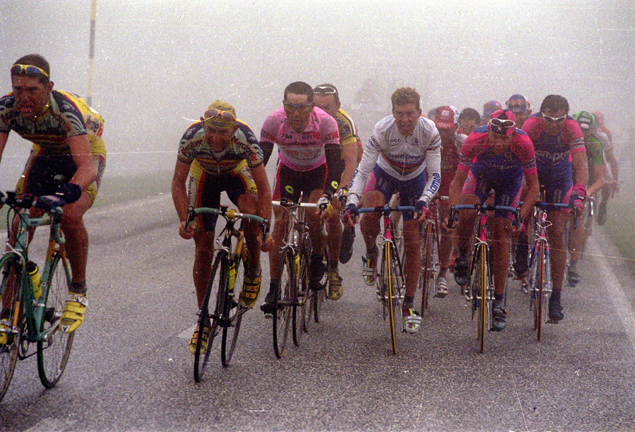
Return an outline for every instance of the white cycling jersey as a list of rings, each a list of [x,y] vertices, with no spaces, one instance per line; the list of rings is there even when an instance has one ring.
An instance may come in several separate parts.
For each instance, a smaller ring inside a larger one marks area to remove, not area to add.
[[[437,128],[432,121],[424,117],[420,117],[413,133],[407,137],[402,135],[398,130],[395,118],[391,115],[384,118],[377,123],[370,139],[364,151],[362,158],[356,171],[349,192],[347,204],[357,204],[372,171],[376,165],[395,178],[402,181],[410,180],[418,176],[426,169],[428,174],[425,189],[420,199],[428,204],[439,188],[440,182],[441,140]]]

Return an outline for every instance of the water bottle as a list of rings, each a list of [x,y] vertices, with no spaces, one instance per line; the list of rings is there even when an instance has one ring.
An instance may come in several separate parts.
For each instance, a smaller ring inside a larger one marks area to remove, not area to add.
[[[30,261],[27,264],[26,268],[28,272],[31,279],[33,290],[34,297],[36,298],[40,297],[42,293],[41,284],[41,278],[39,272],[38,266],[34,262]]]
[[[300,258],[299,253],[296,253],[294,259],[294,267],[295,275],[297,276],[299,275],[300,263]]]
[[[235,285],[236,275],[236,264],[238,260],[235,256],[234,259],[230,259],[229,276],[229,291],[232,293]]]

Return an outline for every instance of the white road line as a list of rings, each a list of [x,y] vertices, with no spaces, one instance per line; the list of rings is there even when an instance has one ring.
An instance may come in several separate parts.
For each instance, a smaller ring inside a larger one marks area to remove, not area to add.
[[[617,279],[615,275],[611,270],[607,260],[602,254],[597,245],[593,242],[587,242],[587,245],[590,249],[591,254],[596,261],[600,274],[600,279],[605,282],[605,287],[615,307],[617,313],[624,326],[625,332],[629,338],[635,351],[635,313],[625,295],[620,282]]]

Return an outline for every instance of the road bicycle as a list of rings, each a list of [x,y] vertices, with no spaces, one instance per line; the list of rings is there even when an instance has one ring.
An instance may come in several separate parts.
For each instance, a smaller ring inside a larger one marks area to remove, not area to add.
[[[286,229],[280,254],[279,283],[274,303],[276,313],[273,314],[273,338],[274,352],[279,359],[283,356],[291,328],[294,345],[299,346],[303,333],[308,332],[312,321],[319,322],[320,307],[323,302],[326,282],[326,272],[320,280],[320,290],[311,289],[310,284],[311,275],[310,268],[310,261],[313,251],[306,215],[307,210],[317,211],[317,203],[301,202],[302,198],[297,202],[284,198],[279,201],[274,201],[273,205],[283,209],[284,225]],[[328,258],[323,256],[323,261]]]
[[[420,233],[421,239],[420,243],[421,253],[421,271],[419,276],[418,285],[421,295],[421,316],[425,316],[425,312],[429,307],[431,294],[434,290],[435,279],[435,275],[439,267],[440,247],[441,241],[440,234],[439,201],[445,201],[449,197],[441,196],[443,197],[435,196],[431,202],[429,207],[428,216],[425,222],[420,225]]]
[[[203,214],[209,214],[222,217],[225,221],[225,225],[217,237],[215,247],[215,255],[205,295],[198,314],[198,322],[199,336],[196,343],[194,363],[194,376],[196,383],[201,380],[209,360],[214,339],[222,330],[221,353],[221,361],[224,367],[228,366],[235,350],[244,313],[249,309],[240,305],[236,299],[235,287],[242,288],[248,265],[249,256],[242,225],[242,221],[246,220],[255,222],[262,226],[262,242],[266,239],[269,228],[269,220],[255,215],[242,213],[234,209],[229,209],[226,205],[219,208],[202,207],[198,208],[188,207],[186,226],[190,226],[197,216]],[[240,221],[240,227],[235,226]]]
[[[386,206],[379,206],[371,208],[359,208],[358,213],[381,213],[383,229],[383,233],[378,237],[379,247],[381,251],[381,266],[376,278],[378,299],[382,304],[382,312],[384,320],[388,319],[389,323],[392,349],[393,354],[397,354],[396,335],[395,308],[398,311],[404,296],[405,290],[405,282],[402,261],[393,238],[394,223],[390,213],[397,212],[415,212],[415,206],[398,206],[394,207]]]
[[[471,305],[472,320],[477,314],[477,327],[479,348],[480,352],[484,352],[486,330],[492,329],[492,304],[494,296],[493,270],[490,258],[490,241],[488,233],[488,212],[498,211],[508,211],[515,214],[514,224],[520,226],[519,209],[514,207],[488,204],[461,204],[450,207],[450,224],[454,223],[457,210],[475,210],[479,213],[476,222],[474,247],[471,256],[469,283],[461,288],[466,301]]]
[[[5,196],[0,192],[0,203],[8,206],[9,210],[7,215],[8,237],[6,251],[0,259],[0,297],[2,301],[2,317],[7,325],[0,327],[0,379],[0,401],[5,396],[14,372],[17,361],[36,355],[40,381],[47,389],[55,386],[60,379],[66,367],[71,350],[75,332],[66,333],[61,330],[60,323],[71,281],[71,273],[64,245],[65,241],[60,230],[63,212],[61,207],[56,207],[39,217],[30,217],[30,208],[37,206],[38,198],[32,195],[18,195],[14,192],[7,192]],[[37,226],[50,225],[50,232],[44,264],[40,272],[29,256],[29,238]],[[34,344],[36,351],[31,351]]]

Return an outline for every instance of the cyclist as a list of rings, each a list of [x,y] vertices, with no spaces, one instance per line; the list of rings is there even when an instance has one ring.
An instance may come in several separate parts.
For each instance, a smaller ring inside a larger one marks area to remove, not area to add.
[[[303,192],[306,202],[337,205],[332,200],[342,174],[340,169],[341,149],[337,121],[320,108],[315,108],[313,88],[307,83],[298,81],[290,84],[284,90],[283,106],[267,117],[262,127],[260,140],[265,156],[265,165],[273,151],[274,143],[278,144],[278,152],[279,158],[273,194],[273,199],[287,198],[297,202]],[[321,233],[320,216],[319,212],[307,212],[309,231],[313,247],[313,255],[310,259],[310,287],[315,290],[323,288],[323,278],[327,270],[323,254],[325,240]],[[278,287],[279,258],[284,235],[286,231],[282,208],[274,208],[275,222],[273,232],[274,246],[270,253],[270,266],[271,276],[270,289],[260,309],[267,314],[275,312],[274,302]]]
[[[544,189],[546,203],[569,203],[579,209],[583,208],[583,201],[586,196],[586,188],[588,173],[584,141],[579,125],[568,115],[569,107],[567,99],[560,95],[547,95],[542,102],[539,112],[529,117],[522,128],[529,136],[534,145],[536,156],[536,162],[540,184]],[[561,291],[563,283],[567,251],[564,240],[565,226],[569,217],[569,210],[549,211],[548,219],[551,224],[547,231],[551,253],[550,258],[553,290],[549,302],[549,319],[555,322],[562,320],[564,316],[561,304]],[[571,172],[572,166],[575,166],[575,182]]]
[[[595,134],[596,122],[595,116],[589,112],[585,111],[580,111],[573,115],[574,120],[576,120],[581,129],[584,138],[588,169],[588,179],[587,194],[589,197],[594,196],[604,186],[604,172],[605,168],[602,143]],[[583,249],[592,220],[588,219],[588,212],[582,212],[581,219],[573,231],[573,224],[570,225],[569,252],[570,250],[570,264],[567,271],[567,280],[570,286],[574,286],[579,282],[580,278],[577,268],[577,262]]]
[[[520,94],[514,94],[506,101],[506,105],[507,109],[512,111],[516,117],[516,128],[522,128],[524,123],[532,113],[532,111],[530,108],[530,104],[526,97]]]
[[[491,117],[492,113],[503,108],[499,101],[492,100],[487,102],[483,106],[483,113],[481,119],[481,125],[487,125]]]
[[[93,205],[105,167],[106,153],[103,139],[104,119],[78,96],[59,90],[53,90],[54,83],[50,79],[50,66],[46,59],[37,53],[19,58],[10,69],[13,92],[0,99],[0,158],[7,143],[9,132],[13,130],[25,139],[34,143],[23,173],[16,187],[16,192],[33,194],[37,196],[56,195],[56,199],[49,200],[50,206],[65,205],[61,227],[66,239],[66,252],[69,258],[72,274],[69,295],[61,319],[61,329],[65,332],[74,332],[84,320],[87,305],[86,268],[89,239],[82,215]],[[53,178],[61,173],[69,181],[60,186]],[[38,216],[42,210],[31,208],[31,216]]]
[[[533,146],[527,134],[515,127],[515,115],[509,110],[497,110],[492,114],[487,126],[481,126],[468,136],[461,150],[458,169],[450,187],[450,205],[484,203],[492,189],[494,193],[494,204],[516,207],[519,203],[519,198],[524,175],[527,186],[527,198],[523,203],[521,209],[521,217],[528,216],[539,193],[536,163]],[[504,305],[505,285],[509,263],[509,249],[512,215],[505,211],[496,211],[491,227],[492,239],[492,260],[495,290],[492,311],[492,330],[499,331],[505,329],[507,315]],[[477,211],[461,211],[457,229],[459,253],[456,262],[454,273],[455,281],[461,286],[469,284],[468,252]]]
[[[180,221],[179,234],[184,239],[195,239],[195,256],[193,268],[193,279],[199,308],[205,296],[213,259],[216,217],[212,215],[199,215],[197,220],[190,226],[186,226],[188,206],[219,208],[221,191],[224,191],[241,212],[269,218],[271,213],[271,191],[263,163],[263,153],[253,132],[245,123],[237,119],[234,107],[226,102],[217,100],[208,107],[203,116],[186,130],[180,141],[171,189],[173,201]],[[260,228],[256,223],[249,221],[245,223],[245,238],[249,255],[245,278],[239,298],[242,307],[252,308],[259,295],[261,283],[260,250],[267,251],[273,246],[273,239],[269,236],[261,246]],[[201,330],[197,327],[190,342],[190,350],[194,355]],[[203,337],[207,338],[209,329],[203,329]]]
[[[336,189],[335,196],[346,196],[349,186],[358,163],[357,156],[359,139],[355,125],[351,118],[341,107],[338,90],[334,85],[326,83],[317,86],[313,89],[315,106],[323,110],[336,120],[338,127],[340,143],[342,147],[342,155],[339,163],[342,174]],[[340,253],[340,245],[342,241],[341,206],[340,200],[332,200],[333,208],[328,219],[328,240],[329,259],[327,275],[328,279],[328,297],[333,300],[338,300],[343,295],[342,279],[339,275],[338,268]],[[354,238],[349,231],[345,239],[349,244],[344,245],[350,251]]]
[[[599,206],[597,220],[598,225],[604,225],[606,221],[606,213],[608,201],[613,194],[618,191],[619,179],[619,173],[618,164],[614,153],[612,137],[612,133],[606,126],[604,122],[604,115],[598,111],[594,113],[597,120],[597,126],[596,135],[603,143],[605,166],[608,165],[605,169],[605,183],[602,189],[601,200]],[[602,135],[607,136],[604,140]],[[610,166],[610,173],[608,168]]]
[[[441,152],[441,182],[438,193],[439,196],[448,196],[451,183],[457,170],[460,150],[467,136],[457,133],[458,123],[457,125],[458,112],[456,108],[452,106],[442,106],[437,109],[435,119],[435,125],[440,135],[442,147]],[[450,258],[456,238],[453,232],[448,231],[446,227],[442,226],[440,232],[439,259],[440,270],[435,283],[435,296],[440,297],[445,297],[448,293],[448,285],[446,277],[449,265]],[[439,201],[439,218],[442,220],[449,218],[449,203],[446,201]]]
[[[365,149],[348,194],[347,208],[343,219],[352,227],[357,220],[357,206],[368,207],[385,206],[395,192],[399,192],[401,205],[415,206],[418,211],[414,214],[403,213],[405,262],[404,267],[406,291],[403,306],[403,318],[404,331],[411,333],[417,332],[421,322],[420,314],[412,308],[420,270],[419,223],[425,220],[428,205],[440,186],[440,152],[441,140],[434,123],[421,115],[420,96],[414,88],[404,87],[396,90],[391,96],[392,114],[379,121]],[[378,255],[376,239],[380,231],[380,213],[366,213],[361,219],[360,225],[367,252],[363,260],[363,276],[368,285],[374,285]]]
[[[481,119],[479,114],[477,110],[473,108],[468,108],[463,109],[460,114],[458,120],[458,127],[457,132],[461,134],[468,135],[474,131],[480,124]]]

